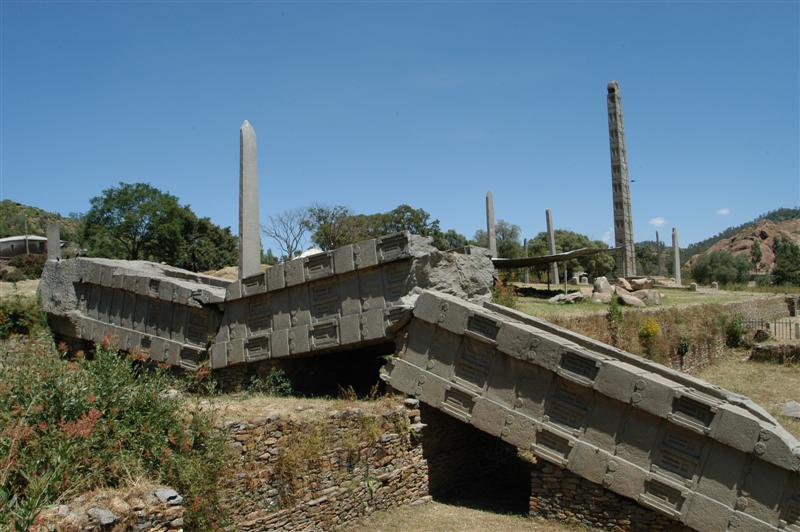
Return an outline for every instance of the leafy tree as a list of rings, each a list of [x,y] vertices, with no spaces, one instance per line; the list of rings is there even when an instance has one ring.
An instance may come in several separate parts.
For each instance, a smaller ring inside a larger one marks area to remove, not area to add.
[[[320,249],[328,251],[357,241],[357,226],[354,222],[354,217],[349,208],[339,205],[328,206],[315,203],[307,209],[306,225],[308,230],[313,233],[311,239]]]
[[[438,219],[432,219],[430,214],[422,208],[416,209],[404,203],[389,212],[372,214],[353,214],[351,210],[343,206],[326,206],[314,204],[307,210],[306,227],[312,234],[311,240],[323,250],[329,250],[362,240],[379,237],[388,234],[405,231],[422,236],[429,236],[433,238],[433,244],[440,249],[450,249],[466,245],[467,239],[452,229],[442,233]]]
[[[524,250],[520,241],[521,231],[519,226],[508,222],[504,220],[497,220],[495,227],[495,233],[498,257],[505,258],[519,258],[524,256]],[[485,230],[481,229],[476,231],[471,243],[477,246],[489,248],[488,236]]]
[[[228,228],[223,229],[215,225],[207,218],[200,218],[187,206],[181,206],[176,197],[145,183],[121,184],[116,187],[109,188],[90,200],[91,207],[84,219],[83,236],[89,255],[130,260],[150,260],[192,270],[218,269],[236,263],[236,240]]]
[[[752,264],[757,267],[761,261],[763,257],[762,252],[760,246],[760,242],[754,239],[752,249]]]
[[[776,284],[787,284],[800,285],[800,247],[785,237],[776,238],[774,246],[775,257],[772,276]]]
[[[747,281],[750,267],[750,262],[743,256],[717,251],[700,256],[691,268],[691,273],[694,280],[700,283],[706,284],[715,281],[724,284]]]
[[[597,254],[581,257],[567,261],[568,274],[572,274],[578,271],[584,271],[593,276],[609,275],[614,271],[615,261],[611,253],[597,253]],[[604,242],[598,240],[592,241],[586,235],[566,230],[554,230],[556,252],[560,253],[582,248],[609,248]],[[530,257],[549,255],[549,248],[547,244],[547,232],[541,232],[528,242],[528,253]],[[548,271],[550,265],[543,265],[533,268],[540,278]],[[558,267],[563,270],[563,262]]]

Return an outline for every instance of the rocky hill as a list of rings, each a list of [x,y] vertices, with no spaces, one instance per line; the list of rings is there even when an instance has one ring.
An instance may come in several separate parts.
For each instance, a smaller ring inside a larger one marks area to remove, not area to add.
[[[761,258],[754,269],[763,272],[770,272],[774,263],[774,247],[775,239],[779,237],[786,238],[800,245],[800,218],[776,222],[766,219],[759,220],[741,229],[732,236],[721,238],[701,253],[693,254],[686,263],[686,267],[690,268],[700,256],[714,252],[728,252],[734,255],[743,255],[749,260],[754,262],[757,255],[756,246],[761,251]]]

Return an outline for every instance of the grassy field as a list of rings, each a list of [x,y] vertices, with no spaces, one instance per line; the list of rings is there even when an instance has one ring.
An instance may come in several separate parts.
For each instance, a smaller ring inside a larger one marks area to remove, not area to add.
[[[687,290],[659,288],[663,296],[661,308],[668,307],[678,307],[686,305],[696,305],[712,303],[726,303],[746,301],[774,296],[774,294],[766,293],[712,291],[692,292]],[[593,303],[588,300],[573,304],[555,305],[548,303],[546,299],[540,299],[532,297],[515,297],[515,303],[517,309],[528,314],[546,319],[561,316],[575,316],[607,312],[608,305],[604,303]]]
[[[711,382],[729,390],[749,397],[769,411],[787,430],[800,440],[800,420],[785,417],[780,414],[782,405],[789,400],[800,401],[800,365],[795,365],[761,362],[747,362],[749,352],[744,350],[730,350],[714,364],[696,373],[697,377]]]
[[[585,531],[590,529],[560,522],[518,515],[501,514],[455,505],[432,502],[424,505],[398,508],[383,512],[377,512],[365,519],[344,529],[349,532],[404,532],[425,531],[448,532],[498,531],[543,532],[562,532]]]

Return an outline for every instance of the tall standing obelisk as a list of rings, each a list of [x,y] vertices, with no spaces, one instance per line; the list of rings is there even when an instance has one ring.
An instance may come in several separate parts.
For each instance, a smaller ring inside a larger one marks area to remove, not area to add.
[[[260,233],[256,138],[255,131],[246,119],[240,129],[240,172],[239,225],[239,279],[260,273]]]
[[[497,257],[497,248],[495,228],[495,223],[493,201],[493,195],[491,191],[488,191],[486,195],[486,207],[487,229],[488,246],[490,251],[491,257]]]
[[[612,178],[612,185],[614,212],[615,246],[621,249],[617,252],[616,269],[617,277],[636,276],[636,257],[633,237],[630,190],[622,104],[619,84],[615,81],[611,81],[608,85],[607,101]]]
[[[546,209],[546,217],[547,239],[549,253],[552,255],[556,255],[556,248],[554,230],[552,217],[552,213],[550,209]],[[559,285],[559,277],[558,264],[554,262],[550,264],[550,282]]]
[[[680,250],[678,238],[678,233],[676,228],[672,228],[672,236],[673,258],[673,273],[675,280],[676,284],[682,285],[681,270]]]

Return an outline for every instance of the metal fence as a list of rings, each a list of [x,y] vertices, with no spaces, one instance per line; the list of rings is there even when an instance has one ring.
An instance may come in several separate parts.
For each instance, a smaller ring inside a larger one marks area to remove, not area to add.
[[[747,329],[752,331],[763,330],[767,331],[772,338],[780,340],[800,340],[800,322],[792,320],[787,320],[771,321],[756,319],[744,319],[743,326]]]

